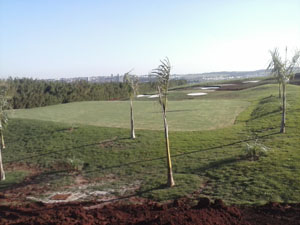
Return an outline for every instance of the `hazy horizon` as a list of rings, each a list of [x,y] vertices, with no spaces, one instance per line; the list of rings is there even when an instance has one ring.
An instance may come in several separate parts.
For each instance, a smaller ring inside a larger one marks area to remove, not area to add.
[[[27,78],[29,79],[48,80],[56,80],[74,78],[78,78],[97,77],[110,77],[111,75],[115,76],[114,77],[119,75],[121,77],[126,73],[122,74],[117,73],[117,74],[98,75],[85,75],[79,76],[73,75],[75,76],[62,76],[50,77],[52,76],[46,77],[41,77],[43,78],[28,76],[12,76],[0,77],[0,79],[16,78],[19,79]],[[259,69],[257,70],[247,70],[241,71],[243,70],[235,71],[214,71],[199,73],[184,73],[180,74],[172,73],[169,75],[174,76],[179,76],[205,74],[227,73],[245,73],[249,72],[262,71],[267,69]],[[150,75],[150,73],[146,74],[139,74],[131,73],[137,76],[146,76]]]
[[[104,76],[123,74],[133,68],[133,74],[146,75],[159,64],[159,60],[168,57],[172,65],[172,74],[189,74],[224,71],[252,71],[266,68],[270,59],[269,50],[279,47],[283,51],[286,45],[290,53],[300,47],[300,29],[299,25],[300,17],[300,2],[296,0],[278,1],[237,1],[233,0],[223,1],[212,0],[208,2],[192,0],[188,2],[178,1],[137,1],[133,0],[125,1],[115,0],[109,1],[97,1],[93,0],[79,1],[63,0],[59,1],[11,0],[0,0],[0,78],[15,77],[27,77],[43,79],[53,79],[77,77]]]

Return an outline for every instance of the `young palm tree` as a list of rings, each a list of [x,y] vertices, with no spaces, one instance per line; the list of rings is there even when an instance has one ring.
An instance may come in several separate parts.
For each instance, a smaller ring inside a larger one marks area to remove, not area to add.
[[[5,148],[3,131],[4,127],[7,123],[8,119],[6,111],[3,110],[6,109],[8,105],[6,93],[7,93],[7,86],[1,84],[0,87],[0,137],[1,135],[0,142],[0,181],[3,180],[5,180],[5,173],[3,168],[2,157],[2,150]]]
[[[281,89],[282,85],[281,80],[279,75],[278,74],[274,74],[276,80],[278,84],[278,98],[281,99],[282,95],[282,89],[281,91],[282,87]]]
[[[168,126],[166,117],[167,107],[167,103],[168,99],[167,98],[170,73],[171,68],[170,63],[168,58],[164,59],[166,60],[161,60],[161,64],[158,68],[153,70],[152,73],[158,78],[158,82],[159,102],[162,106],[162,110],[164,125],[165,140],[166,146],[167,163],[168,171],[168,178],[167,185],[170,187],[174,186],[175,184],[173,177],[171,158],[170,151],[169,139],[168,130]]]
[[[286,117],[286,86],[289,81],[295,74],[295,68],[299,62],[300,55],[300,51],[296,51],[294,56],[293,56],[291,60],[287,60],[287,50],[286,48],[286,53],[285,60],[282,59],[277,48],[274,49],[274,50],[270,52],[272,58],[270,63],[267,69],[271,69],[271,73],[277,78],[278,82],[282,87],[282,115],[280,133],[285,133]]]
[[[131,138],[134,139],[136,138],[135,134],[134,123],[133,104],[133,100],[137,93],[138,89],[138,77],[130,74],[130,72],[124,74],[123,82],[127,85],[127,88],[130,99],[130,108],[131,132]]]

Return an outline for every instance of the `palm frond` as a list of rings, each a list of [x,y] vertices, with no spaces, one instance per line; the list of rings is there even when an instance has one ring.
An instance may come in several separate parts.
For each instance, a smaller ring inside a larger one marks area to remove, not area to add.
[[[298,65],[300,57],[300,52],[296,51],[295,55],[293,56],[291,61],[287,61],[287,50],[286,48],[286,53],[285,60],[283,61],[279,53],[278,48],[276,48],[272,51],[270,51],[271,57],[271,61],[269,64],[267,69],[271,70],[271,74],[276,78],[279,83],[284,83],[288,82],[290,78],[294,76],[295,68]]]
[[[160,98],[159,99],[161,100],[159,100],[161,104],[165,104],[165,106],[167,102],[166,98],[168,91],[169,82],[171,67],[169,59],[167,57],[163,60],[160,60],[161,64],[155,69],[151,71],[152,75],[156,77],[158,84],[158,89]]]
[[[132,70],[124,74],[123,81],[124,84],[127,85],[128,91],[130,98],[132,98],[137,94],[138,90],[138,85],[139,81],[138,76],[130,74]]]

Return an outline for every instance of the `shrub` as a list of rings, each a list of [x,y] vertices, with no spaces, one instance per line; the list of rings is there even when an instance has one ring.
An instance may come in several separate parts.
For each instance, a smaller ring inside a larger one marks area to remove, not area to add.
[[[78,159],[77,160],[74,156],[72,159],[70,158],[67,159],[68,164],[71,170],[74,171],[78,171],[78,172],[83,170],[84,164],[84,162],[82,160]]]
[[[260,143],[259,144],[257,138],[255,141],[250,143],[246,143],[245,149],[246,157],[251,160],[253,161],[257,160],[262,156],[266,156],[268,152],[270,149],[264,145]]]

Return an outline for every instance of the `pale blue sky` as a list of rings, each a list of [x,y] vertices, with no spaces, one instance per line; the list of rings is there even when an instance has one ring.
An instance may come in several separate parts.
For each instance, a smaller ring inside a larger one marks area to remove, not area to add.
[[[237,0],[183,1],[175,0],[171,1],[154,0],[16,0],[0,0],[0,78],[11,76],[39,78],[52,78],[122,74],[133,68],[135,74],[146,74],[158,65],[160,59],[168,56],[172,65],[172,73],[180,74],[219,71],[254,70],[266,68],[269,60],[269,50],[275,47],[294,49],[300,48],[300,0],[294,0]]]

